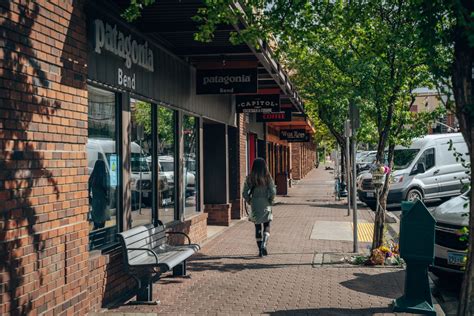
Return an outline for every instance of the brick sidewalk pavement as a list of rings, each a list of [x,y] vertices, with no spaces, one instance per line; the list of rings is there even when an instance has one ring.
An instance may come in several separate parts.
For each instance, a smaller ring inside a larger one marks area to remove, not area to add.
[[[353,242],[345,241],[311,240],[310,236],[315,220],[334,221],[350,221],[345,206],[340,202],[334,201],[332,172],[320,168],[314,170],[290,189],[288,197],[281,197],[274,209],[274,219],[272,223],[268,257],[258,258],[253,224],[247,221],[240,221],[204,245],[202,251],[190,260],[188,267],[191,278],[174,278],[167,274],[155,284],[154,292],[161,305],[155,306],[137,306],[125,305],[109,310],[109,312],[128,313],[151,313],[181,315],[263,314],[278,315],[375,315],[390,314],[389,304],[403,293],[404,270],[389,268],[344,267],[313,267],[312,263],[315,252],[351,252]],[[371,212],[362,208],[358,217],[367,221],[373,221]]]

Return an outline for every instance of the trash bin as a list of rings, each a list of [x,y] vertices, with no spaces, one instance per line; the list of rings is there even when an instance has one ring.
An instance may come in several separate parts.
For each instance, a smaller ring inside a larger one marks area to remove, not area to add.
[[[288,177],[286,172],[284,173],[280,173],[276,175],[275,183],[276,185],[277,191],[277,195],[287,195],[288,191]]]

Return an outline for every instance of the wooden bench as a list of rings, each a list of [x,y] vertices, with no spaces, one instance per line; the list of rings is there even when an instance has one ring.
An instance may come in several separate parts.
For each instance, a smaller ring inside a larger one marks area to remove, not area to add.
[[[118,234],[119,239],[122,245],[124,262],[127,270],[138,282],[139,289],[137,293],[137,301],[134,303],[149,304],[157,304],[157,301],[153,301],[152,292],[152,288],[153,282],[159,279],[162,273],[172,270],[174,276],[186,276],[186,260],[201,248],[198,244],[191,244],[189,236],[181,232],[166,232],[163,225],[156,226],[150,225],[139,226]],[[184,235],[188,239],[188,244],[175,246],[168,243],[168,236],[174,234]]]

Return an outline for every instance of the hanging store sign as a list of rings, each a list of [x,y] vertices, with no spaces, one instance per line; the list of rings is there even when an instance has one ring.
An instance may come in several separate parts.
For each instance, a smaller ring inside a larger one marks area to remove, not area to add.
[[[263,94],[259,95],[258,94],[254,95],[236,95],[236,113],[259,113],[280,112],[280,94]]]
[[[280,133],[280,138],[281,140],[285,140],[289,142],[306,142],[310,141],[310,136],[306,131],[305,129],[293,129],[289,130],[281,130]]]
[[[240,69],[198,69],[196,72],[196,94],[226,94],[249,93],[256,93],[258,88],[257,79],[258,71],[257,73],[257,68],[244,68]]]
[[[292,112],[290,111],[284,111],[280,112],[262,113],[257,113],[256,116],[256,121],[259,122],[288,122],[292,120]]]

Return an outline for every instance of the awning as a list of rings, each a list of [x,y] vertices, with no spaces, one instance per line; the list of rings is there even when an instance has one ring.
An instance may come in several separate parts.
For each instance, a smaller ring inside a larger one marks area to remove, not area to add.
[[[165,48],[197,67],[202,64],[219,62],[236,63],[255,62],[258,68],[258,79],[259,89],[271,89],[280,88],[282,104],[291,104],[293,112],[304,112],[303,102],[280,64],[276,61],[267,45],[262,42],[261,49],[257,49],[248,44],[233,45],[228,41],[230,32],[244,28],[243,23],[233,26],[219,26],[215,32],[213,41],[209,43],[196,42],[193,37],[198,28],[198,23],[193,21],[192,17],[196,15],[199,8],[204,6],[201,0],[157,0],[154,4],[145,7],[140,18],[133,23],[136,28]],[[130,0],[115,0],[112,2],[119,6],[121,13],[129,4]]]

